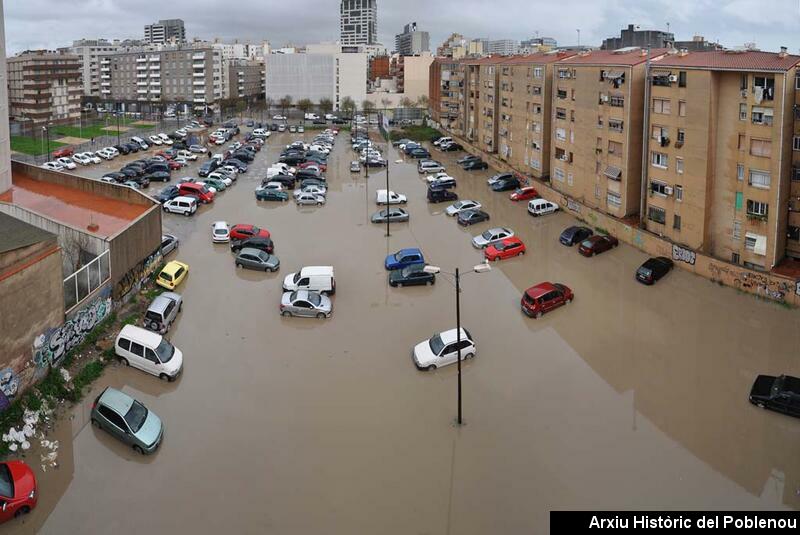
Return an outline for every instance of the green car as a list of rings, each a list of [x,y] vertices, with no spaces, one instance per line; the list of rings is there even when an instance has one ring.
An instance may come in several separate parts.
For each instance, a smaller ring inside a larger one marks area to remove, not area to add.
[[[287,201],[289,197],[288,192],[271,189],[266,189],[260,188],[255,190],[255,195],[257,200],[272,201]]]
[[[210,178],[204,178],[202,181],[208,186],[215,188],[219,193],[227,188],[224,182],[218,179]]]
[[[158,448],[163,436],[163,428],[161,420],[141,403],[121,391],[108,387],[101,395],[96,398],[91,414],[91,421],[93,425],[105,430],[113,436],[130,446],[140,454],[151,454]]]

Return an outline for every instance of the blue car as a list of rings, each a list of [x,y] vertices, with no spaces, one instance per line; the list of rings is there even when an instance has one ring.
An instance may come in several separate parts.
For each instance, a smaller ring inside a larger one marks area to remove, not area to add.
[[[385,268],[388,270],[398,270],[413,265],[424,265],[425,261],[421,250],[417,248],[405,248],[407,249],[402,249],[396,253],[387,256],[385,263]]]

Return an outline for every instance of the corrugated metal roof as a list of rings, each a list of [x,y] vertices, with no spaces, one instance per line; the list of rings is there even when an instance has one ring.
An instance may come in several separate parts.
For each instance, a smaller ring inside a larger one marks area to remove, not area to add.
[[[51,239],[57,238],[54,234],[39,228],[3,213],[0,213],[0,254],[25,247]]]
[[[658,61],[658,66],[671,67],[696,68],[714,70],[772,71],[779,72],[788,70],[800,62],[800,56],[786,54],[782,57],[779,53],[749,50],[745,51],[719,50],[717,51],[706,51],[690,52],[682,56],[678,54],[669,54]]]

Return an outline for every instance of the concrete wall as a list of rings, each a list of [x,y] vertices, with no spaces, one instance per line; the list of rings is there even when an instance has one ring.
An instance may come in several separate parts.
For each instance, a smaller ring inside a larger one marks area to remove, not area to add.
[[[162,233],[161,224],[161,211],[156,208],[144,214],[123,231],[109,238],[111,253],[111,281],[115,286],[122,281],[130,271],[156,251],[160,246]],[[114,295],[116,296],[118,292],[115,287]]]
[[[38,377],[38,368],[32,365],[32,352],[35,339],[50,326],[62,324],[64,320],[60,249],[54,240],[23,249],[14,253],[17,263],[0,274],[0,327],[0,390],[13,399],[17,396]]]
[[[10,151],[9,116],[8,99],[8,86],[5,47],[5,41],[3,9],[2,2],[0,2],[0,194],[11,188]]]
[[[542,197],[556,203],[564,210],[590,226],[608,233],[652,256],[665,256],[674,260],[676,267],[683,269],[722,285],[728,286],[754,295],[794,306],[800,306],[800,281],[777,275],[748,269],[682,247],[647,231],[631,225],[585,205],[555,190],[545,183],[532,179],[530,184],[536,187]],[[517,171],[495,156],[482,152],[467,141],[450,132],[450,135],[472,153],[481,155],[491,165],[503,171]]]

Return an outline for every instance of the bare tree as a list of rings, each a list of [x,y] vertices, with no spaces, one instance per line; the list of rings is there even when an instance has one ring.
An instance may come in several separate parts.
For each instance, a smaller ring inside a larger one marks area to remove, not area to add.
[[[280,99],[279,104],[281,109],[284,116],[286,115],[286,110],[291,107],[293,100],[291,96],[290,95],[286,95]]]
[[[333,101],[329,98],[322,98],[319,102],[319,107],[321,111],[325,114],[329,114],[333,109]]]

